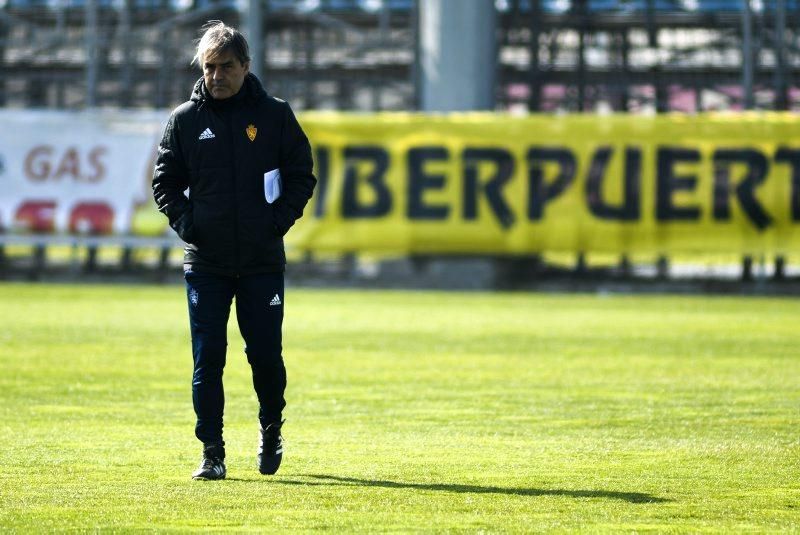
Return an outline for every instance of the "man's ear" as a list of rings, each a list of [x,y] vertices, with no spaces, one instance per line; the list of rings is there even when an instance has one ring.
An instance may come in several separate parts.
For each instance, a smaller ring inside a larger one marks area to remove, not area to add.
[[[245,71],[245,75],[249,73],[250,61],[248,61],[243,64]]]

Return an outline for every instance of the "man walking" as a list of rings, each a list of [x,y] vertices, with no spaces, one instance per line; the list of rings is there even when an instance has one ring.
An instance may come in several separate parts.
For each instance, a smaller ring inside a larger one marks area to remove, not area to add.
[[[186,243],[184,265],[194,364],[192,387],[193,406],[197,417],[195,434],[203,444],[203,459],[192,477],[196,479],[223,479],[226,475],[223,423],[224,396],[222,379],[226,358],[227,324],[233,299],[259,404],[260,440],[257,456],[258,469],[263,475],[276,473],[283,455],[282,418],[286,380],[281,341],[283,315],[285,254],[282,238],[302,213],[316,185],[309,142],[286,101],[268,96],[257,77],[249,72],[250,61],[248,45],[241,33],[219,21],[206,23],[193,60],[201,66],[204,75],[195,83],[190,100],[173,110],[161,140],[153,180],[153,192],[159,210],[167,216],[170,225]]]

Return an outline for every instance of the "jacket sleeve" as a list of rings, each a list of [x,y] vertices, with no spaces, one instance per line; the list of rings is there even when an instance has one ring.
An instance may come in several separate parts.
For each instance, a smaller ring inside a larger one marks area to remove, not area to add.
[[[298,218],[302,216],[303,210],[311,197],[317,181],[313,174],[313,162],[310,144],[290,107],[286,104],[280,151],[280,170],[282,185],[281,197],[273,204],[274,223],[276,230],[280,235],[285,235]]]
[[[192,243],[192,207],[190,202],[184,194],[188,186],[189,172],[184,160],[180,144],[176,114],[174,112],[168,122],[158,149],[158,155],[153,176],[152,187],[155,201],[160,212],[167,216],[171,228],[187,243]]]

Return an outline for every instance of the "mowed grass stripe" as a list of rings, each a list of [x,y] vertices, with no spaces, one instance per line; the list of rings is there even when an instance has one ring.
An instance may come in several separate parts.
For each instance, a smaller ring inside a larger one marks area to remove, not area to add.
[[[229,480],[222,482],[192,482],[188,475],[199,460],[190,395],[191,358],[184,290],[178,286],[72,286],[1,284],[0,293],[0,463],[0,528],[23,531],[56,529],[270,531],[327,529],[341,531],[798,531],[800,527],[800,441],[800,361],[798,357],[800,300],[766,298],[509,294],[288,289],[286,296],[284,350],[289,376],[285,461],[278,476],[265,478],[255,471],[256,402],[233,313],[225,381]]]

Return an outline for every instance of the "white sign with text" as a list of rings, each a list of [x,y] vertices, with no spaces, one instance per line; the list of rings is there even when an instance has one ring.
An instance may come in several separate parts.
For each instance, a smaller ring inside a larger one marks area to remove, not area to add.
[[[134,208],[149,199],[153,166],[158,142],[168,114],[160,111],[88,111],[84,112],[4,110],[0,112],[0,122],[4,127],[0,134],[0,228],[36,232],[94,234],[124,233],[129,231]]]

